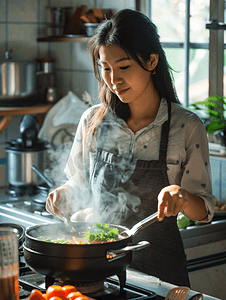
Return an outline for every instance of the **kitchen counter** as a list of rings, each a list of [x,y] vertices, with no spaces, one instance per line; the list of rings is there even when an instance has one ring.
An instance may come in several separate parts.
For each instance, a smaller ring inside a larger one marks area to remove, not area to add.
[[[180,231],[184,244],[185,249],[206,244],[223,240],[225,240],[226,236],[226,218],[224,217],[225,219],[218,220],[214,219],[213,220],[212,222],[204,225],[194,226],[190,226],[185,229],[181,229]]]
[[[131,284],[135,284],[152,291],[159,295],[166,297],[168,293],[171,289],[175,288],[177,286],[162,281],[155,277],[139,272],[129,268],[127,271],[127,282]],[[203,295],[203,300],[212,300],[219,299],[221,298],[217,298],[204,294]],[[193,295],[200,293],[191,289],[186,299],[190,299]]]

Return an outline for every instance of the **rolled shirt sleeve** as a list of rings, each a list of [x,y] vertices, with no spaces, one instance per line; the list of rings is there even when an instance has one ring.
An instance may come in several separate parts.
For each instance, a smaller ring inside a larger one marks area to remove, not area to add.
[[[186,159],[184,166],[183,173],[181,180],[181,187],[198,196],[205,202],[206,210],[208,216],[203,222],[209,222],[212,218],[214,214],[214,210],[216,199],[212,194],[211,173],[209,155],[208,142],[206,132],[204,125],[201,120],[197,120],[194,116],[187,128],[186,137],[185,143]]]

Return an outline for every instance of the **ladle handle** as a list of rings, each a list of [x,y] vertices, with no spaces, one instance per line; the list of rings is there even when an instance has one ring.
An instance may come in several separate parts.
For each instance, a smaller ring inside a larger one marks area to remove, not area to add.
[[[33,165],[32,164],[31,168],[34,172],[35,171],[36,174],[40,176],[39,177],[43,179],[50,188],[54,187],[53,186],[53,185],[42,173],[38,168]]]
[[[135,235],[138,231],[150,225],[158,220],[158,212],[155,212],[155,213],[147,217],[134,225],[130,230],[131,235]]]

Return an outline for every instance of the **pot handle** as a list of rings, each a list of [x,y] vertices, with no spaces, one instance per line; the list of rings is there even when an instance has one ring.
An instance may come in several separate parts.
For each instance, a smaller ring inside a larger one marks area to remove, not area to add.
[[[127,254],[127,252],[133,251],[137,251],[149,246],[151,244],[147,241],[142,241],[138,243],[139,244],[124,247],[124,248],[113,250],[111,250],[107,251],[106,256],[107,260],[110,262],[123,257]]]

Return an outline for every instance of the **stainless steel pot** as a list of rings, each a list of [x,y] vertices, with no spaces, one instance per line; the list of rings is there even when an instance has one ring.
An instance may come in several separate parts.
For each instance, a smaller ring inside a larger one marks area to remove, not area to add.
[[[17,60],[13,59],[12,54],[12,50],[10,50],[5,52],[5,59],[0,59],[0,97],[1,105],[5,103],[14,101],[14,103],[19,102],[22,100],[27,101],[34,97],[36,94],[36,63],[32,61],[26,60]]]
[[[18,187],[28,185],[38,185],[43,182],[38,175],[31,170],[31,165],[37,165],[40,170],[44,171],[47,154],[47,149],[45,148],[37,151],[30,149],[25,151],[24,149],[18,150],[10,148],[4,150],[7,152],[7,168],[8,182],[12,185]]]
[[[22,119],[20,125],[20,129],[21,137],[6,143],[9,145],[5,150],[7,154],[7,166],[8,180],[9,184],[16,187],[27,186],[31,185],[36,186],[42,183],[41,178],[30,168],[34,165],[37,166],[42,173],[44,171],[47,158],[48,143],[44,141],[37,138],[38,132],[38,121],[36,117],[32,115],[25,115]]]

